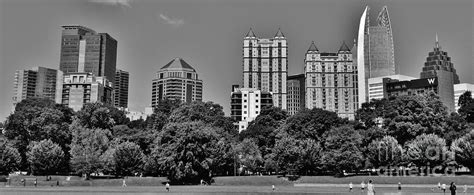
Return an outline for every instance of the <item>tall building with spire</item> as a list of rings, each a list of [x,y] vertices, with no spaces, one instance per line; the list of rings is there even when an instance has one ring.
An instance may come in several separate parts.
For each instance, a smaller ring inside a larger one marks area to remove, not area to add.
[[[151,106],[154,107],[158,105],[161,100],[166,99],[179,100],[183,102],[202,101],[202,97],[203,85],[202,80],[200,80],[196,71],[194,68],[181,58],[175,58],[164,66],[157,72],[156,77],[152,82],[152,99]]]
[[[336,112],[341,117],[352,119],[354,119],[358,104],[357,90],[357,67],[353,62],[352,52],[344,41],[339,50],[335,53],[320,52],[314,43],[312,42],[305,56],[305,104],[308,109],[317,108],[321,108],[327,110]]]
[[[395,64],[393,36],[392,31],[391,23],[388,12],[387,6],[384,6],[378,15],[375,26],[371,26],[369,14],[370,9],[367,5],[360,19],[357,44],[357,64],[359,72],[358,80],[359,84],[359,104],[361,104],[368,101],[368,86],[367,88],[368,79],[378,77],[394,75],[398,72]]]
[[[440,45],[439,44],[438,36],[436,33],[436,37],[434,50],[428,53],[428,56],[420,74],[420,78],[428,78],[437,76],[438,72],[442,70],[443,71],[445,71],[452,72],[453,76],[453,80],[454,84],[459,84],[460,82],[459,77],[457,74],[452,62],[451,61],[451,57],[449,57],[447,52],[443,51]]]
[[[279,28],[278,31],[273,38],[258,38],[251,28],[244,38],[243,43],[243,88],[254,88],[266,92],[271,92],[272,94],[274,106],[279,107],[286,110],[287,108],[287,79],[288,47],[286,38]]]

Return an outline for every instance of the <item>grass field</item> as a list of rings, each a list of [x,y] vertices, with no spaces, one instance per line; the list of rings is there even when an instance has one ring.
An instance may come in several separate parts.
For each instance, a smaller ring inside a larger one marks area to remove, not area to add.
[[[57,195],[61,194],[72,195],[78,195],[87,194],[91,195],[100,194],[181,194],[230,194],[234,195],[245,194],[312,194],[321,195],[325,194],[338,195],[357,195],[366,194],[357,189],[349,193],[347,188],[329,186],[331,187],[304,187],[282,186],[276,186],[276,190],[272,191],[271,186],[171,186],[170,192],[166,192],[165,187],[136,187],[108,187],[36,187],[25,187],[27,188],[20,187],[0,188],[0,194],[5,195],[23,194],[28,195]],[[405,188],[400,193],[396,188],[376,187],[376,194],[395,195],[414,195],[443,194],[441,191],[437,190],[433,191],[429,188],[421,187],[409,187]],[[472,188],[467,194],[474,194]],[[459,189],[458,194],[462,195],[462,189]]]

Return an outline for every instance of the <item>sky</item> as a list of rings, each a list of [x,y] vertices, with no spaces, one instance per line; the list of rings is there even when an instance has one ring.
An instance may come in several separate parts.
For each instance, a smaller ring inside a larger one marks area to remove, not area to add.
[[[203,101],[212,101],[223,106],[227,116],[229,114],[231,85],[242,83],[242,48],[244,36],[251,26],[258,37],[271,39],[280,27],[289,42],[289,75],[303,73],[304,55],[313,40],[320,51],[336,52],[344,40],[350,47],[357,36],[359,20],[366,5],[370,6],[371,21],[375,22],[376,16],[383,6],[387,4],[393,30],[395,53],[395,61],[400,74],[418,77],[429,51],[433,49],[437,32],[441,47],[448,52],[460,77],[461,83],[474,83],[474,52],[473,47],[474,39],[473,14],[474,6],[472,0],[162,0],[156,1],[146,0],[0,0],[0,122],[4,120],[12,111],[13,84],[15,70],[24,69],[40,66],[59,69],[61,25],[82,25],[100,32],[108,33],[118,41],[117,68],[129,71],[130,75],[129,96],[129,109],[135,111],[142,111],[151,104],[151,82],[159,68],[176,57],[181,57],[196,69],[204,84]]]

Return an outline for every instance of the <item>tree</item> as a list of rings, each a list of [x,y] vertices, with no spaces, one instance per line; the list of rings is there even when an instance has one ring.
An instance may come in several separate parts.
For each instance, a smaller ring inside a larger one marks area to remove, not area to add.
[[[467,91],[459,97],[458,104],[460,107],[458,111],[466,120],[466,121],[470,123],[474,123],[474,100],[472,97],[471,91]]]
[[[241,165],[243,165],[247,171],[249,171],[255,173],[261,171],[264,162],[261,154],[259,149],[255,142],[251,139],[244,139],[241,143],[237,145],[237,153],[239,157]]]
[[[200,102],[196,101],[194,102],[181,104],[180,106],[172,111],[168,122],[174,123],[187,122],[197,121],[201,121],[207,124],[212,124],[219,116],[224,116],[224,112],[222,106],[218,104],[214,104],[213,102]]]
[[[432,168],[436,166],[443,165],[449,161],[450,154],[446,146],[446,141],[442,138],[434,134],[423,134],[418,136],[413,140],[406,144],[406,149],[405,158],[419,167],[424,167],[424,166]]]
[[[39,142],[34,142],[30,143],[29,148],[27,155],[28,161],[33,174],[38,175],[48,175],[55,174],[61,170],[61,166],[65,156],[63,151],[59,145],[55,143],[48,139],[49,140],[43,140]]]
[[[217,170],[219,162],[216,162],[219,157],[224,156],[223,151],[219,146],[225,146],[230,147],[229,143],[223,143],[224,139],[220,138],[215,127],[207,125],[203,122],[198,122],[190,122],[170,123],[165,126],[163,130],[159,133],[147,163],[148,169],[157,169],[159,174],[166,175],[172,182],[185,183],[192,183],[200,181],[200,179],[209,180]]]
[[[374,127],[378,125],[378,123],[377,119],[384,116],[384,111],[387,109],[388,101],[387,99],[374,99],[369,102],[366,102],[362,104],[361,108],[356,111],[356,115],[355,118],[357,121],[361,121],[364,126],[368,129]]]
[[[114,110],[100,102],[96,102],[94,103],[88,103],[84,105],[82,109],[78,111],[76,115],[79,120],[81,126],[92,129],[96,128],[105,129],[110,129],[118,122],[114,119],[122,120],[118,113],[120,112],[111,112]]]
[[[146,119],[147,128],[149,129],[153,129],[155,133],[156,132],[161,131],[161,130],[168,121],[168,117],[170,116],[173,111],[181,105],[181,101],[179,100],[175,100],[166,99],[162,100],[159,100],[158,104],[157,105],[153,110],[153,114]]]
[[[115,167],[117,175],[124,176],[128,176],[142,171],[143,166],[144,162],[144,155],[139,146],[132,142],[127,142],[129,141],[119,144],[116,148],[114,154]]]
[[[471,175],[474,175],[474,130],[471,130],[469,133],[462,137],[455,140],[451,145],[451,151],[454,153],[456,162],[457,162],[462,165],[469,168],[471,172]]]
[[[329,131],[325,133],[324,148],[324,152],[322,158],[321,158],[325,168],[330,171],[336,174],[342,174],[343,170],[350,171],[357,171],[362,166],[363,158],[362,154],[359,148],[362,140],[361,136],[351,126],[345,125],[346,126],[334,127]]]
[[[73,169],[76,173],[85,175],[87,180],[91,174],[100,171],[103,167],[101,157],[108,148],[109,142],[111,135],[110,131],[106,129],[91,129],[81,126],[79,121],[75,120],[71,125],[71,130],[73,134],[73,138],[71,146],[71,165]]]
[[[320,172],[321,168],[321,164],[320,160],[321,156],[321,148],[318,142],[311,139],[297,139],[292,136],[284,136],[276,141],[276,145],[273,149],[274,160],[277,166],[279,171],[286,173],[294,174],[311,175]]]
[[[49,139],[54,142],[59,144],[65,153],[65,158],[68,159],[69,144],[71,143],[71,133],[69,129],[69,124],[71,123],[74,113],[71,109],[59,104],[55,104],[52,100],[44,98],[32,98],[23,100],[16,105],[15,110],[6,120],[4,134],[8,139],[12,141],[14,147],[17,148],[22,158],[21,163],[21,167],[24,171],[28,166],[26,154],[28,145],[33,141],[40,141],[45,139]],[[62,166],[66,172],[68,168],[66,163]]]
[[[150,150],[149,145],[154,142],[153,141],[156,135],[154,135],[152,130],[146,129],[138,129],[134,128],[132,129],[125,125],[117,125],[119,126],[114,126],[112,131],[115,138],[116,139],[118,139],[122,141],[127,141],[135,143],[140,146],[141,150],[146,154],[149,154]]]
[[[21,161],[21,157],[19,153],[16,148],[12,147],[7,141],[6,139],[0,137],[0,175],[7,175],[13,171],[18,170],[19,170]]]
[[[397,140],[393,137],[389,136],[386,136],[381,139],[375,140],[368,146],[366,156],[370,162],[375,168],[379,168],[385,166],[387,167],[396,165],[401,162],[402,158],[402,153],[403,153],[401,145],[399,145]]]
[[[443,136],[447,143],[447,145],[451,145],[451,144],[454,140],[459,138],[469,133],[469,127],[464,117],[457,113],[453,112],[449,116],[446,120],[446,125]]]
[[[126,142],[112,144],[106,152],[102,154],[101,159],[104,166],[103,171],[104,173],[108,173],[113,174],[119,176],[129,176],[138,173],[142,171],[145,159],[145,156],[138,145],[132,142],[124,141]]]

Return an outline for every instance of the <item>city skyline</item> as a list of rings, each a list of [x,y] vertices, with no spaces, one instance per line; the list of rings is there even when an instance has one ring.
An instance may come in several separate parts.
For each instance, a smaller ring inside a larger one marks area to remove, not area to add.
[[[338,45],[333,43],[344,41],[350,43],[356,36],[358,21],[367,2],[373,9],[372,15],[387,3],[392,23],[395,49],[395,63],[399,65],[401,74],[418,77],[426,57],[426,53],[433,47],[435,33],[438,33],[440,43],[449,54],[460,76],[461,83],[474,83],[472,76],[472,42],[466,41],[471,39],[472,29],[467,23],[472,22],[469,17],[459,17],[461,11],[452,11],[468,7],[468,16],[472,14],[472,2],[460,0],[446,4],[441,1],[427,1],[419,0],[414,3],[403,1],[364,1],[350,2],[338,1],[334,3],[327,1],[301,1],[291,2],[277,1],[273,4],[265,5],[265,1],[223,2],[211,5],[222,9],[208,13],[202,10],[185,13],[188,8],[204,8],[210,1],[194,2],[186,6],[187,1],[169,2],[130,1],[129,5],[111,5],[88,2],[73,2],[45,1],[41,3],[23,1],[31,4],[23,4],[8,0],[1,3],[1,25],[0,34],[1,82],[0,88],[3,92],[0,98],[0,117],[2,121],[11,111],[13,91],[12,82],[15,70],[41,66],[57,69],[59,67],[60,29],[62,25],[75,24],[86,26],[100,32],[108,33],[118,41],[118,52],[117,67],[130,71],[130,86],[129,105],[132,110],[143,110],[150,102],[150,81],[157,70],[170,59],[179,56],[193,63],[204,81],[203,100],[216,102],[223,106],[229,115],[229,104],[230,84],[241,82],[242,64],[241,43],[249,28],[253,27],[256,34],[262,37],[272,37],[279,26],[288,38],[289,54],[288,75],[301,74],[304,63],[302,58],[310,40],[315,40],[320,50],[334,51]],[[295,9],[304,9],[308,4],[313,5],[315,10],[321,9],[317,5],[330,10],[321,12],[331,15],[344,15],[327,23],[316,17],[318,13],[294,13]],[[33,25],[37,15],[48,9],[43,6],[61,7],[66,9],[52,11],[52,14],[60,14],[60,19],[54,18],[50,21],[44,21],[39,25]],[[151,11],[157,17],[140,19],[138,10],[148,10],[143,15],[150,12],[146,7],[161,4],[165,9]],[[312,28],[291,22],[296,19],[309,22],[304,16],[311,18],[311,25],[323,25],[326,29]],[[416,25],[408,35],[404,24],[422,21],[428,18],[421,26],[426,26],[426,30],[420,30]],[[403,19],[413,13],[412,5],[428,12],[418,15],[422,17],[407,21]],[[237,23],[233,25],[219,25],[219,23],[231,21],[225,13],[235,17]],[[77,12],[78,18],[69,17],[68,9],[79,8]],[[98,20],[89,20],[87,13],[100,16]],[[450,11],[433,13],[438,9],[445,6]],[[36,6],[38,11],[25,13]],[[457,23],[446,23],[455,17]],[[13,21],[17,14],[25,14]],[[443,22],[443,27],[438,26],[436,22]],[[142,25],[154,25],[151,29]],[[33,33],[29,32],[34,28],[39,28]],[[212,19],[217,15],[224,18]],[[262,13],[257,13],[258,9],[263,9]],[[236,12],[229,9],[237,7]],[[273,8],[280,11],[270,12]],[[103,13],[94,13],[104,9]],[[408,10],[400,10],[405,6]],[[287,5],[289,10],[285,11]]]

